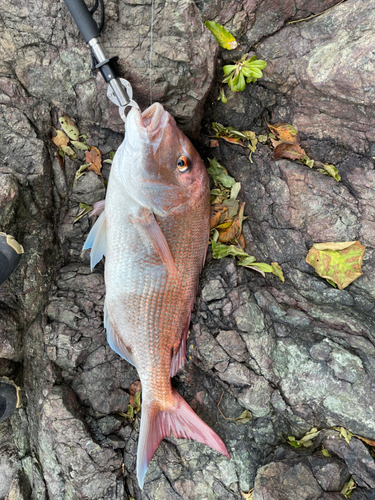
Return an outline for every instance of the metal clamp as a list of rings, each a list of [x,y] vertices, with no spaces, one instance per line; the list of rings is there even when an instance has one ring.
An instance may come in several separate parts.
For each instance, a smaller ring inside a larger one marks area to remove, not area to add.
[[[125,108],[129,106],[139,108],[138,104],[132,99],[133,95],[133,91],[130,83],[126,79],[122,78],[116,78],[111,81],[107,91],[107,96],[109,100],[119,107],[119,112],[122,119],[126,124]],[[128,102],[124,104],[120,103],[118,98],[119,90],[125,90],[126,94],[129,98]]]

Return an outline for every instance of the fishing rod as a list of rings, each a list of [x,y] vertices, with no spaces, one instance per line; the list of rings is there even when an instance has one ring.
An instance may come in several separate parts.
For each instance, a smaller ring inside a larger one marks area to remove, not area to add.
[[[83,0],[64,0],[64,1],[72,16],[85,42],[90,47],[92,56],[95,63],[94,68],[100,71],[105,81],[109,84],[107,96],[113,103],[119,107],[119,112],[122,119],[126,122],[125,111],[126,106],[133,106],[138,107],[137,103],[132,99],[133,93],[132,88],[130,83],[119,75],[116,64],[119,57],[115,56],[108,58],[99,40],[104,21],[104,9],[103,0],[96,0],[94,7],[89,11],[87,6]],[[101,10],[101,22],[99,28],[92,15],[96,10],[99,3]]]

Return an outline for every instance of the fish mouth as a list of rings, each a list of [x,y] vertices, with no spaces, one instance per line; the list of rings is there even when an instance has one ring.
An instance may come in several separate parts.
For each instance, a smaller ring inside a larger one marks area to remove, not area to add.
[[[155,103],[148,107],[145,111],[141,112],[138,109],[136,119],[137,126],[142,135],[145,134],[150,137],[151,135],[154,139],[158,133],[163,131],[168,119],[169,114],[160,103]]]

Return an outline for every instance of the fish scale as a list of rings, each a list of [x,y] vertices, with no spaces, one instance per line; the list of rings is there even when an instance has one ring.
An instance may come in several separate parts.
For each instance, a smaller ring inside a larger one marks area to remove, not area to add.
[[[142,401],[141,422],[137,456],[137,474],[139,483],[142,488],[148,464],[161,440],[172,432],[176,437],[194,439],[228,456],[224,443],[193,411],[171,385],[171,378],[185,362],[187,332],[198,283],[208,243],[210,202],[209,183],[205,166],[191,143],[177,127],[175,121],[157,102],[141,114],[133,107],[127,118],[126,138],[114,157],[103,211],[88,236],[84,248],[92,248],[91,257],[92,268],[105,253],[105,272],[106,292],[104,319],[109,344],[117,353],[136,367],[142,384]]]

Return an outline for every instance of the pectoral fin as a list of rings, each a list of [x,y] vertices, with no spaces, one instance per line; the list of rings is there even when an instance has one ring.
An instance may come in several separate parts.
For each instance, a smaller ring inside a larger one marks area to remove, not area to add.
[[[106,252],[106,215],[104,210],[99,217],[90,231],[82,250],[85,250],[91,248],[90,262],[91,264],[91,272],[95,266],[102,258]]]
[[[169,273],[179,281],[178,275],[174,260],[168,244],[162,231],[153,214],[145,209],[142,209],[141,214],[136,220],[143,232],[151,243],[167,269]]]

